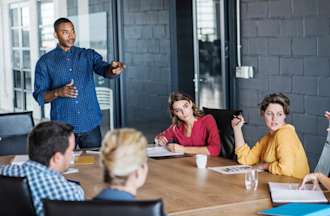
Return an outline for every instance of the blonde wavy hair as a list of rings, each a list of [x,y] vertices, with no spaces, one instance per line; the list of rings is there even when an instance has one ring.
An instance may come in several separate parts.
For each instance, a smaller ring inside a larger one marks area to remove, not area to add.
[[[115,185],[125,185],[128,178],[129,174],[136,170],[141,166],[147,161],[146,149],[147,145],[147,140],[143,134],[135,129],[129,128],[124,128],[122,129],[117,129],[107,132],[102,142],[101,153],[101,164],[103,168],[104,182]]]

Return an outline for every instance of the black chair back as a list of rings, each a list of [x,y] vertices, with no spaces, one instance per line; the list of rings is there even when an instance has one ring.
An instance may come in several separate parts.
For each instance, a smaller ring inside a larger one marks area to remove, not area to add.
[[[96,215],[99,216],[132,216],[130,215],[139,216],[164,216],[163,207],[163,203],[161,200],[141,201],[116,201],[100,200],[78,201],[62,201],[48,200],[44,200],[44,204],[45,216],[75,215],[84,216]]]
[[[234,115],[238,115],[243,111],[239,110],[234,110],[218,109],[214,109],[202,107],[205,114],[211,114],[214,118],[216,121],[218,127],[221,140],[221,144],[222,146],[220,156],[223,157],[234,160],[236,159],[235,152],[234,133],[231,124],[231,119],[232,121]]]
[[[0,155],[21,154],[27,154],[27,137],[30,132],[34,127],[34,123],[31,110],[27,112],[5,113],[0,113]]]
[[[14,177],[4,176],[0,175],[0,201],[1,205],[0,210],[0,215],[12,216],[23,215],[28,216],[32,216],[36,215],[32,200],[30,189],[28,185],[27,179],[23,177]]]

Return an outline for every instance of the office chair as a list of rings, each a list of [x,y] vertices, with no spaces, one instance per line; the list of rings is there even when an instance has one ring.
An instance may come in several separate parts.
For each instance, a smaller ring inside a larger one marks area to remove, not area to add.
[[[221,142],[221,151],[219,156],[230,159],[235,160],[235,152],[234,133],[231,124],[231,119],[232,121],[234,115],[238,115],[243,111],[239,110],[234,110],[218,109],[214,109],[203,107],[203,110],[205,114],[211,114],[214,118],[217,124],[219,131]]]
[[[30,132],[34,127],[34,123],[31,110],[27,112],[1,113],[0,116],[0,155],[21,154],[27,154],[27,137]]]
[[[116,201],[100,200],[78,201],[63,201],[47,200],[43,200],[44,204],[45,216],[71,215],[88,216],[92,215],[105,216],[132,216],[130,215],[139,216],[165,216],[163,209],[163,203],[161,200],[139,201]]]
[[[30,189],[26,178],[22,177],[14,177],[4,176],[0,175],[0,201],[1,205],[0,210],[0,215],[13,216],[21,215],[30,216],[34,216],[36,215],[32,200]]]
[[[101,110],[109,110],[110,114],[109,113],[110,117],[109,121],[110,123],[110,130],[113,130],[114,128],[114,109],[113,98],[113,94],[112,89],[105,87],[96,87],[96,93],[97,97],[100,107]]]

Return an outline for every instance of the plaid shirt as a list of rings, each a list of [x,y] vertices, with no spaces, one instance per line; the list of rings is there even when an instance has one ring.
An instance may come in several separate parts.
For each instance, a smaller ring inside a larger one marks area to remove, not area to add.
[[[0,173],[1,175],[22,177],[26,177],[28,181],[31,190],[33,202],[37,215],[42,216],[44,215],[44,211],[43,206],[42,199],[61,200],[84,200],[84,193],[81,187],[73,183],[67,181],[64,176],[57,172],[49,169],[49,168],[39,163],[30,160],[20,166],[18,165],[8,165],[0,167]]]

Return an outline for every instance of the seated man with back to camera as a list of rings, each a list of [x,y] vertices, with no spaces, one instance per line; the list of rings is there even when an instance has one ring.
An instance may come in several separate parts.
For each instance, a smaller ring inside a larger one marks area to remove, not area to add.
[[[173,152],[182,152],[188,154],[203,154],[215,156],[219,155],[221,148],[221,143],[217,125],[212,115],[204,115],[197,107],[189,95],[179,92],[173,92],[169,97],[168,104],[170,113],[172,120],[172,125],[167,129],[155,137],[155,143],[159,145],[166,145],[169,150]]]
[[[73,154],[73,150],[75,146],[75,139],[72,127],[64,123],[53,121],[39,123],[30,133],[28,139],[28,148],[29,160],[22,165],[5,165],[0,167],[0,175],[11,176],[26,177],[31,190],[33,202],[37,215],[44,215],[42,199],[61,200],[84,200],[84,193],[81,187],[74,183],[67,181],[62,174],[69,167]]]

